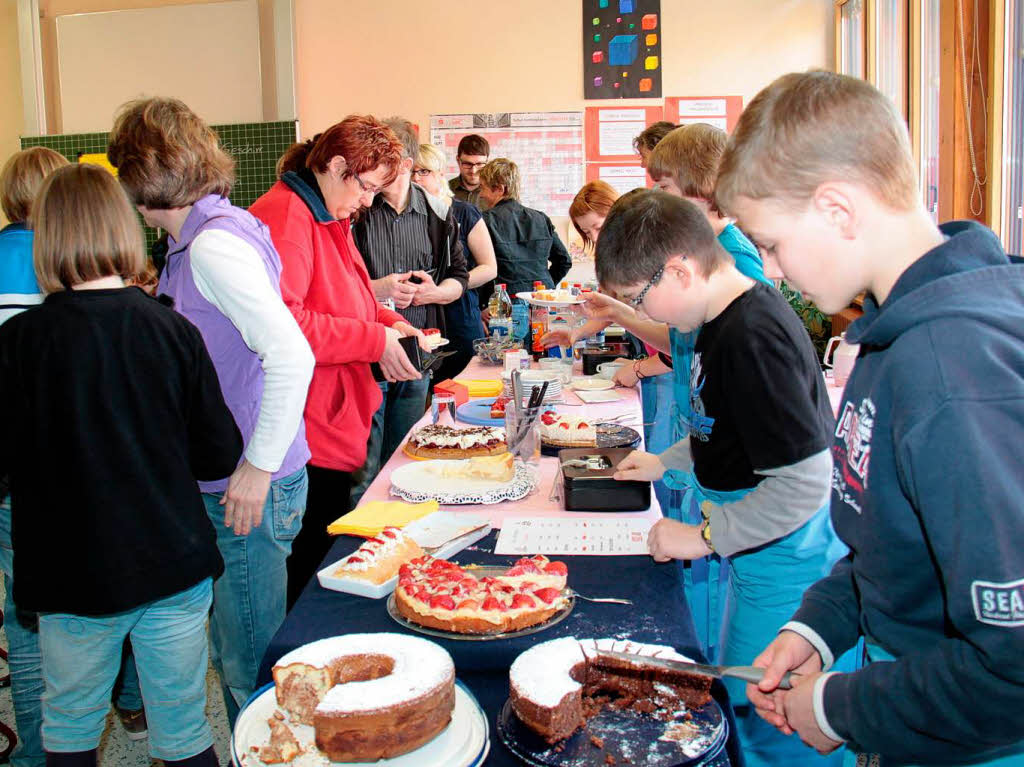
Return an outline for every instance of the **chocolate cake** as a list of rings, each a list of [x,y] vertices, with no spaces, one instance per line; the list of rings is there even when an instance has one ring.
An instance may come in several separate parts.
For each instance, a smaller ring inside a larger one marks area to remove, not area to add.
[[[521,721],[551,744],[570,736],[607,704],[669,719],[687,708],[698,708],[709,702],[711,678],[705,676],[674,671],[643,662],[646,656],[684,661],[689,660],[669,647],[610,639],[582,639],[567,637],[538,644],[518,656],[510,669],[510,693],[513,710]],[[599,656],[598,650],[610,650],[636,654],[635,664]]]

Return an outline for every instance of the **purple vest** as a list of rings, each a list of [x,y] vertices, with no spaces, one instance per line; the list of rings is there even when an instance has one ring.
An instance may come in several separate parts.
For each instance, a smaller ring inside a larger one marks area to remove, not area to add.
[[[224,398],[247,445],[256,425],[263,393],[264,375],[259,357],[247,346],[238,330],[220,310],[204,298],[193,280],[190,249],[194,238],[204,229],[220,229],[238,237],[253,246],[259,255],[275,290],[280,296],[281,263],[266,226],[246,211],[233,205],[225,198],[210,194],[194,204],[183,226],[179,240],[170,237],[167,262],[159,281],[158,292],[174,298],[174,308],[198,327],[215,366]],[[310,458],[305,436],[304,419],[300,419],[299,428],[278,471],[272,476],[273,481],[285,477],[300,469]],[[219,492],[227,489],[228,477],[218,481],[198,483],[202,492]]]

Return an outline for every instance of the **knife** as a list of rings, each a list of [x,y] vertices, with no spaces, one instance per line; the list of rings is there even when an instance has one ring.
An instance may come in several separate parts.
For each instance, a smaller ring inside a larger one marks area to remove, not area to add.
[[[667,659],[608,650],[600,650],[596,651],[599,657],[605,657],[634,664],[641,662],[645,664],[676,671],[714,677],[714,678],[731,677],[755,684],[761,681],[764,675],[765,669],[751,666],[717,666],[671,660]],[[778,689],[791,689],[793,681],[800,676],[787,671],[778,685]]]

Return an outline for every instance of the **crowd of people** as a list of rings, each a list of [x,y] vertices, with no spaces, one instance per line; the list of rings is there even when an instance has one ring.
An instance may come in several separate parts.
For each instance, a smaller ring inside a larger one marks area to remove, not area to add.
[[[0,560],[7,586],[5,613],[19,745],[14,765],[92,765],[111,702],[128,730],[170,766],[217,764],[205,710],[207,662],[217,669],[230,722],[254,690],[263,652],[332,545],[325,527],[355,504],[427,405],[431,380],[408,359],[401,338],[427,346],[423,330],[441,328],[455,352],[440,375],[458,374],[487,330],[485,304],[495,280],[513,293],[561,281],[573,264],[549,217],[519,202],[522,179],[514,161],[493,157],[483,136],[466,136],[457,148],[458,177],[444,179],[445,157],[404,119],[351,116],[292,148],[279,160],[277,182],[246,211],[230,203],[234,165],[207,124],[179,100],[152,98],[126,104],[113,119],[108,155],[118,174],[37,148],[15,153],[0,172],[0,200],[10,224],[0,232],[0,471]],[[647,353],[618,369],[616,383],[643,387],[647,447],[623,459],[615,478],[653,480],[665,515],[648,534],[653,559],[677,562],[703,654],[711,663],[764,666],[759,685],[728,684],[743,755],[749,765],[925,764],[1024,765],[1019,712],[1024,699],[1024,560],[1018,551],[1024,519],[1014,502],[1023,488],[1012,463],[1024,419],[1024,277],[988,229],[973,223],[934,224],[921,203],[905,124],[885,97],[862,81],[822,71],[782,76],[749,103],[731,137],[713,126],[656,123],[634,144],[656,187],[619,194],[604,181],[586,183],[570,206],[570,220],[593,255],[602,291],[587,297],[585,325],[545,336],[547,345],[570,345],[616,322],[643,342]],[[847,333],[862,349],[835,418],[807,330],[775,286],[783,277],[829,313],[865,292],[865,314]],[[137,216],[168,234],[159,270],[145,255]],[[787,671],[799,674],[791,690],[779,686]]]

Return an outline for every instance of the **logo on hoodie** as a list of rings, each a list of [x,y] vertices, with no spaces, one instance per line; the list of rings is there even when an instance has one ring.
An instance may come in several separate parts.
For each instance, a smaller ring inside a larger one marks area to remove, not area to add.
[[[872,433],[876,416],[876,407],[870,398],[864,398],[858,407],[851,401],[847,401],[837,421],[833,451],[834,466],[832,486],[846,502],[860,514],[861,508],[859,500],[867,486]]]
[[[972,600],[976,618],[983,623],[1000,626],[1024,626],[1024,579],[1011,582],[999,583],[977,580],[972,582]]]

